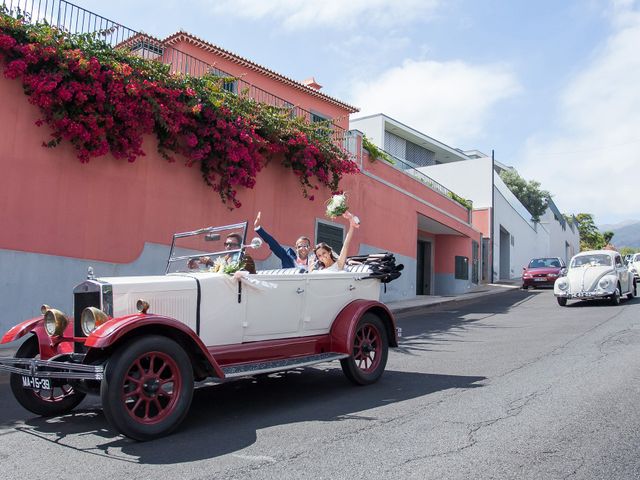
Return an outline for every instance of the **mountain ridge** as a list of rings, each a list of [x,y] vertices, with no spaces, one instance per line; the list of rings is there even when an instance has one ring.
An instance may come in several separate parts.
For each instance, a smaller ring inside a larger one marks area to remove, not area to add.
[[[618,248],[627,247],[640,248],[640,221],[633,221],[635,223],[628,223],[632,221],[627,221],[616,224],[610,225],[604,225],[597,227],[601,232],[610,231],[614,233],[611,243]]]

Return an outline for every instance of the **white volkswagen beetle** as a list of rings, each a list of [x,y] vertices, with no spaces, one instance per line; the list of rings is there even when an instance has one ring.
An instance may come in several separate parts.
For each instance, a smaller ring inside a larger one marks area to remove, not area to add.
[[[242,269],[247,222],[237,224],[175,234],[165,275],[132,277],[89,278],[74,289],[74,311],[69,315],[43,304],[41,316],[21,322],[7,332],[0,343],[26,338],[13,358],[0,358],[0,370],[9,371],[11,391],[22,406],[38,415],[51,416],[67,413],[91,393],[100,395],[106,418],[116,430],[139,441],[163,436],[177,427],[188,413],[195,381],[210,379],[218,381],[292,369],[338,359],[347,378],[361,386],[378,381],[385,368],[389,348],[398,346],[395,319],[387,307],[379,302],[380,284],[398,277],[401,268],[389,253],[358,258],[361,264],[343,272],[305,273],[297,269],[258,272],[250,275]],[[229,249],[224,235],[243,239],[236,249]],[[207,266],[218,265],[225,259],[223,272],[215,272]],[[261,242],[252,241],[254,249]]]
[[[631,256],[631,257],[628,263],[628,267],[630,272],[635,276],[633,277],[637,280],[640,279],[640,253],[636,253]]]
[[[619,304],[621,296],[625,295],[630,299],[636,295],[636,282],[632,274],[624,264],[620,255],[617,251],[605,250],[595,250],[582,252],[574,256],[571,260],[566,276],[557,279],[554,285],[554,293],[560,306],[565,306],[569,299],[585,300],[609,298],[613,305]]]

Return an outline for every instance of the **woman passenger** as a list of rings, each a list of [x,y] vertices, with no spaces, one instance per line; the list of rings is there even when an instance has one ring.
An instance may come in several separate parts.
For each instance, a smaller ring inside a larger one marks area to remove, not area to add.
[[[351,239],[353,235],[353,231],[360,226],[353,214],[347,211],[342,216],[350,221],[349,229],[346,236],[339,256],[335,254],[332,248],[324,242],[320,243],[315,246],[314,251],[317,261],[311,268],[309,272],[316,271],[324,272],[343,271]]]

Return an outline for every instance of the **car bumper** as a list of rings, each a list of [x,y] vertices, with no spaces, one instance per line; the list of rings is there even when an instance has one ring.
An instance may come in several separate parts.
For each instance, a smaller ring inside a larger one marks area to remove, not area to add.
[[[0,371],[4,371],[21,375],[42,378],[85,380],[102,380],[104,369],[103,365],[89,365],[64,361],[46,360],[42,360],[30,358],[0,357]]]
[[[545,278],[537,281],[535,277],[531,278],[523,279],[523,287],[549,286],[553,286],[557,278]]]
[[[578,292],[574,293],[564,292],[559,293],[555,293],[555,297],[570,299],[579,299],[583,300],[588,299],[602,299],[609,298],[614,292]]]

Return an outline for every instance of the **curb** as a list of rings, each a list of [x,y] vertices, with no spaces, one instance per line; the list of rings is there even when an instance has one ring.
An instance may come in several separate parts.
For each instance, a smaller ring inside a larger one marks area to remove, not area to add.
[[[444,297],[421,305],[401,306],[396,307],[387,305],[392,313],[395,315],[399,314],[410,313],[432,309],[448,304],[464,305],[464,304],[476,302],[487,296],[503,294],[519,289],[516,287],[508,287],[498,290],[498,289],[472,293],[451,297]]]

